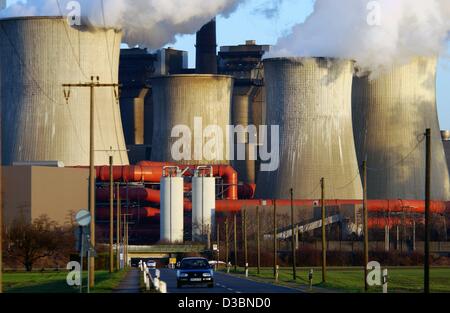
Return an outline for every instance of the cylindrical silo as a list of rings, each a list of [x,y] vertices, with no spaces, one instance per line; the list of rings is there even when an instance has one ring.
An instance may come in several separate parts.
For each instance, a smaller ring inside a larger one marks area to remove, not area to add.
[[[352,81],[354,66],[352,61],[326,58],[278,58],[264,60],[267,102],[266,107],[266,123],[270,126],[279,125],[279,166],[275,171],[260,171],[257,183],[257,198],[290,198],[290,188],[294,188],[294,196],[299,199],[319,199],[321,194],[320,183],[321,178],[325,178],[326,195],[327,199],[362,199],[362,188],[354,143],[352,123],[351,100]],[[269,128],[269,142],[276,144],[269,151],[274,149],[278,143],[277,138],[272,138]]]
[[[154,111],[154,123],[152,161],[170,161],[182,164],[229,164],[226,141],[227,128],[230,124],[231,100],[234,79],[230,76],[216,75],[173,75],[154,78],[152,84]]]
[[[74,84],[91,82],[91,76],[99,77],[101,83],[118,83],[118,65],[122,33],[114,29],[95,29],[82,26],[72,27],[67,23],[67,19],[59,17],[25,17],[0,20],[0,103],[2,107],[2,147],[4,164],[26,161],[61,161],[67,166],[89,165],[90,88],[66,88],[64,93],[63,84]],[[98,166],[108,164],[109,155],[113,153],[116,165],[128,165],[128,161],[116,91],[112,87],[95,88],[95,162]]]
[[[192,180],[192,238],[194,242],[207,242],[208,234],[211,235],[214,227],[216,200],[216,194],[215,190],[216,182],[211,169],[210,176],[205,175],[197,170]]]
[[[259,124],[254,123],[253,118],[253,99],[257,90],[256,87],[250,86],[235,86],[234,88],[232,102],[232,124],[237,130],[234,140],[234,157],[232,163],[233,166],[239,174],[239,180],[246,183],[255,183],[257,152],[256,150],[258,141],[258,130]],[[238,152],[240,147],[243,152]]]
[[[425,147],[424,135],[427,128],[432,128],[432,198],[436,200],[450,200],[450,187],[449,178],[443,145],[441,138],[436,103],[436,76],[437,58],[418,57],[407,64],[393,67],[390,71],[379,74],[372,78],[367,77],[355,78],[353,92],[353,105],[356,148],[360,162],[367,159],[368,169],[368,197],[372,199],[425,199]]]
[[[184,184],[183,177],[165,176],[161,178],[161,197],[160,220],[160,241],[168,243],[182,243],[184,240]]]

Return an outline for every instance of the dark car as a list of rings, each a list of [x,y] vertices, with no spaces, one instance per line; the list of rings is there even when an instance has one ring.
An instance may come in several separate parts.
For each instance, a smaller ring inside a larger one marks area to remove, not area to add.
[[[206,285],[210,288],[214,288],[214,273],[207,259],[203,258],[184,258],[180,263],[177,270],[177,288],[181,288],[185,285]]]

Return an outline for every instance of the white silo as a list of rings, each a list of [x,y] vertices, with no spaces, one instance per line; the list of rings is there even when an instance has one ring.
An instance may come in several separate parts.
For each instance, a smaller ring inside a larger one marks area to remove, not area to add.
[[[368,197],[372,199],[401,199],[420,200],[425,198],[425,139],[424,135],[427,128],[432,129],[432,186],[431,190],[432,198],[436,200],[450,200],[450,185],[445,154],[441,137],[436,102],[436,76],[437,58],[431,57],[417,57],[406,64],[392,67],[389,71],[375,75],[375,77],[355,77],[353,89],[353,113],[356,148],[360,162],[367,159],[368,171]]]
[[[194,242],[206,242],[208,238],[208,233],[210,236],[214,227],[216,201],[216,188],[215,190],[216,183],[212,168],[207,167],[205,168],[199,167],[195,172],[192,181],[192,237]]]
[[[67,103],[65,97],[69,95],[69,89],[64,96],[63,84],[73,84],[91,82],[91,76],[99,77],[101,83],[118,83],[118,65],[122,33],[114,29],[95,29],[82,26],[71,27],[65,18],[57,17],[27,17],[0,19],[0,103],[2,107],[2,149],[4,164],[33,161],[61,161],[67,166],[89,165],[89,115],[90,93],[89,88],[72,88]],[[112,149],[114,154],[114,160],[117,165],[125,165],[129,163],[125,145],[117,94],[114,88],[95,88],[95,135],[96,165],[106,165]]]
[[[184,240],[184,181],[179,169],[177,168],[167,167],[163,169],[163,176],[161,179],[161,188],[160,192],[161,196],[160,211],[160,239],[162,242],[173,243],[182,243]]]
[[[278,169],[272,172],[260,172],[257,181],[257,198],[278,198],[289,199],[291,187],[297,199],[319,199],[321,194],[320,179],[325,177],[327,198],[338,199],[362,199],[362,187],[354,143],[352,123],[351,99],[352,81],[354,66],[353,61],[325,58],[278,58],[264,60],[266,95],[266,125],[279,125],[280,136],[279,141],[280,163]]]

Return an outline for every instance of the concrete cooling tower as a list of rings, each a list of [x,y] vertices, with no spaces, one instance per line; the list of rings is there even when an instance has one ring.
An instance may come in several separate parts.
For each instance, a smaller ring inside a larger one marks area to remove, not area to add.
[[[71,88],[68,102],[65,98],[63,84],[87,83],[91,81],[91,76],[100,77],[100,83],[118,83],[118,66],[121,38],[121,32],[111,29],[90,29],[83,27],[70,27],[65,18],[58,17],[7,18],[0,21],[0,102],[2,110],[2,141],[3,163],[7,165],[17,162],[40,161],[61,161],[67,166],[85,166],[89,164],[90,88]],[[119,108],[114,87],[95,88],[95,135],[96,165],[106,165],[112,149],[116,165],[128,165],[128,159],[124,139]],[[67,87],[65,95],[69,95]]]
[[[400,199],[423,200],[425,196],[425,147],[424,134],[427,128],[432,128],[432,198],[436,200],[450,200],[450,188],[448,171],[439,126],[436,101],[436,76],[437,58],[416,58],[411,63],[393,68],[390,72],[383,73],[373,79],[367,77],[355,78],[353,92],[353,105],[356,148],[360,162],[367,159],[368,169],[368,198],[373,199]]]
[[[330,199],[362,199],[362,188],[354,143],[352,123],[351,100],[352,78],[354,69],[352,61],[323,58],[279,58],[264,60],[267,108],[267,125],[280,125],[280,164],[278,170],[271,172],[259,172],[257,187],[257,198],[280,198],[285,199],[290,197],[290,188],[294,189],[296,199],[319,199],[321,194],[320,183],[322,176],[326,181],[326,197]]]
[[[230,123],[231,102],[233,87],[233,80],[232,76],[216,75],[174,75],[157,77],[152,80],[154,111],[154,123],[152,161],[169,162],[177,162],[181,164],[229,164],[227,151],[226,138],[227,127]],[[180,146],[181,133],[172,134],[176,127],[185,131],[183,138],[188,141],[187,145]],[[206,133],[210,125],[221,132],[217,136],[210,136]],[[182,159],[173,156],[172,149],[185,154]],[[215,146],[208,148],[207,144],[213,137],[217,139]],[[203,153],[208,150],[217,153]]]
[[[239,180],[246,183],[255,183],[256,167],[257,153],[255,153],[255,148],[257,144],[258,127],[260,123],[255,123],[253,114],[255,110],[254,108],[253,99],[258,91],[255,87],[250,86],[235,86],[234,88],[232,106],[232,125],[236,127],[241,126],[243,127],[244,132],[237,133],[235,137],[235,156],[231,165],[239,172]],[[255,126],[256,132],[252,133],[256,138],[250,138],[251,134],[245,131],[250,125]],[[245,151],[245,159],[238,157],[238,151],[240,145]]]

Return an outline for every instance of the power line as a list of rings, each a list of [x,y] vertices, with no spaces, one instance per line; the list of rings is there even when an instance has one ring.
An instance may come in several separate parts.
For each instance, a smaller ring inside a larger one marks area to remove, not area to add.
[[[60,21],[64,24],[64,28],[68,41],[69,45],[70,45],[73,56],[79,68],[81,73],[87,81],[89,79],[88,75],[86,75],[83,69],[79,60],[76,55],[74,46],[72,44],[68,30],[68,26],[66,22],[62,21]],[[55,0],[57,4],[60,15],[63,17],[65,16],[62,11],[59,1],[60,0]]]
[[[103,23],[103,27],[105,28],[104,38],[105,37],[106,48],[107,48],[106,52],[109,64],[110,72],[111,77],[110,78],[112,82],[114,79],[113,70],[113,66],[112,62],[111,57],[109,54],[110,51],[109,42],[106,30],[106,22],[104,6],[104,0],[101,0],[101,7]],[[117,145],[120,146],[120,142],[119,135],[117,131],[118,127],[114,107],[114,103],[111,103],[113,116],[113,119],[116,132],[116,137]],[[119,94],[116,95],[115,92],[111,91],[112,95],[112,96],[117,98],[117,104],[119,104],[119,112],[120,110],[119,98]],[[122,163],[123,163],[122,154],[119,153],[119,156]],[[114,46],[116,38],[116,33],[114,33],[114,39],[113,46]]]
[[[367,167],[368,170],[373,171],[383,171],[391,169],[399,165],[408,159],[420,146],[423,142],[425,138],[424,134],[421,139],[420,138],[416,146],[407,154],[394,164],[387,167],[381,168],[375,168]]]

